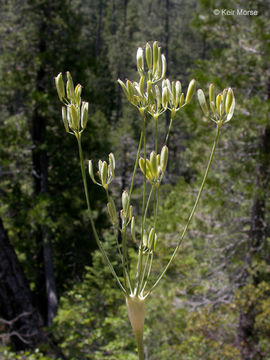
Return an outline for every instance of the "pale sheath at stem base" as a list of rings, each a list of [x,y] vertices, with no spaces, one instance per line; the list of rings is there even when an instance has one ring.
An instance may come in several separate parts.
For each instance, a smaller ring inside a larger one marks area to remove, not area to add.
[[[126,302],[129,319],[137,342],[139,360],[143,360],[144,358],[143,347],[143,334],[145,315],[145,299],[143,299],[137,296],[131,295],[126,297]]]

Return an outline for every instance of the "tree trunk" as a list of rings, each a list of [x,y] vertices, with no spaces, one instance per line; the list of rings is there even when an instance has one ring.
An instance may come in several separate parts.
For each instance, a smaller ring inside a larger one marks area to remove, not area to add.
[[[44,224],[39,226],[36,235],[36,239],[39,249],[39,254],[38,259],[40,263],[39,285],[38,298],[39,296],[40,311],[45,321],[46,325],[50,326],[56,314],[57,308],[57,296],[54,275],[53,267],[52,250],[50,234],[48,227]],[[33,161],[33,171],[35,186],[35,193],[38,201],[48,193],[48,162],[45,144],[46,128],[46,120],[43,114],[42,104],[37,103],[32,118],[32,136],[34,147],[32,155]],[[39,54],[45,54],[47,49],[46,44],[46,39],[45,35],[47,30],[46,19],[50,16],[45,12],[49,9],[43,9],[45,14],[40,25],[40,31]],[[46,90],[44,84],[46,83],[45,72],[44,68],[45,64],[41,63],[40,67],[37,73],[36,82],[36,88],[39,93],[42,93]]]
[[[0,314],[4,319],[0,320],[5,325],[6,330],[12,341],[16,350],[23,350],[27,348],[36,346],[40,342],[46,341],[44,334],[41,329],[42,323],[42,319],[38,310],[33,306],[32,297],[28,284],[15,252],[9,241],[8,236],[3,226],[2,220],[0,219],[0,297]]]
[[[264,245],[266,232],[265,217],[265,206],[266,196],[265,192],[268,172],[270,163],[270,126],[267,124],[261,136],[259,146],[259,155],[255,175],[255,180],[253,200],[251,211],[251,215],[249,239],[249,246],[250,250],[247,259],[247,265],[251,270],[253,267],[253,261],[254,257],[260,255]],[[255,321],[257,312],[256,303],[250,303],[247,298],[247,306],[240,310],[238,337],[242,360],[258,360],[263,359],[263,355],[260,354],[258,335],[255,328]],[[252,282],[254,286],[258,286],[260,279],[260,274],[253,270],[250,276],[247,269],[245,276],[247,280],[252,275]]]

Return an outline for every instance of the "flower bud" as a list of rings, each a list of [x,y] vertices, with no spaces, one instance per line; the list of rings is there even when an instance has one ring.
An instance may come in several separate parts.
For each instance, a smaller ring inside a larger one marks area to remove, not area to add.
[[[162,53],[161,57],[162,65],[162,71],[161,78],[162,80],[165,76],[167,67],[166,61],[166,58]]]
[[[129,196],[127,191],[125,191],[127,190],[123,191],[122,196],[122,208],[125,216],[127,216],[128,212],[128,206]]]
[[[69,127],[67,117],[67,112],[66,107],[63,106],[62,109],[62,118],[65,128],[66,132],[69,132]]]
[[[187,92],[185,102],[187,105],[190,102],[195,91],[196,82],[194,79],[190,81]]]
[[[235,107],[235,100],[234,95],[232,101],[229,111],[229,112],[226,119],[226,122],[230,121],[233,116]]]
[[[181,108],[184,102],[184,93],[182,93],[179,100],[179,107]]]
[[[81,98],[82,86],[79,84],[78,84],[75,89],[75,101],[78,106],[80,106],[81,102]]]
[[[208,105],[207,107],[206,99],[204,93],[202,89],[198,89],[197,94],[200,105],[206,117],[207,116],[209,115]]]
[[[144,69],[143,52],[143,50],[140,46],[137,51],[137,65],[138,71],[140,74],[143,73]]]
[[[139,84],[139,92],[141,97],[144,97],[144,81],[145,77],[143,76],[141,76]]]
[[[116,226],[118,225],[118,221],[116,208],[113,200],[110,196],[109,198],[109,201],[107,205],[108,212],[112,223],[115,227]]]
[[[74,104],[68,105],[68,109],[67,107],[69,113],[71,125],[71,128],[74,130],[79,130],[79,119],[77,110]]]
[[[152,83],[153,82],[149,81],[147,83],[147,94],[148,100],[149,102],[147,103],[153,104],[155,100],[154,95],[152,89]]]
[[[153,71],[154,75],[156,73],[158,58],[158,44],[156,40],[153,44]]]
[[[107,183],[106,182],[107,178],[107,174],[108,168],[106,161],[103,161],[102,164],[100,172],[102,186],[105,188],[107,187]]]
[[[161,51],[161,47],[158,47],[158,55],[157,70],[157,74],[158,78],[161,78],[162,70],[162,66]]]
[[[97,184],[96,179],[95,181],[94,173],[93,169],[92,160],[89,160],[88,164],[88,168],[90,177],[93,182],[93,183]]]
[[[130,205],[129,210],[129,221],[131,221],[133,213],[133,207],[134,206]]]
[[[68,72],[66,73],[67,77],[67,80],[68,78],[66,86],[67,95],[68,99],[72,101],[74,104],[75,100],[75,92],[72,78],[70,72]]]
[[[119,79],[117,80],[120,85],[122,88],[127,98],[129,99],[129,94],[127,89],[124,83]]]
[[[168,160],[168,148],[165,144],[165,147],[164,145],[161,151],[160,158],[160,167],[163,174],[165,173],[163,172],[165,172]]]
[[[56,78],[55,76],[55,83],[59,99],[60,99],[61,102],[65,96],[65,91],[63,79],[61,71],[57,76]]]
[[[164,86],[162,89],[162,104],[163,108],[165,108],[166,109],[168,105],[169,99],[169,91],[167,86]]]
[[[211,102],[214,102],[214,86],[212,82],[209,86],[209,101],[211,105]],[[216,111],[211,110],[214,112]]]
[[[220,116],[220,107],[222,100],[222,94],[218,94],[216,98],[216,107],[217,111],[219,114]]]
[[[152,173],[157,180],[158,177],[158,167],[157,156],[155,152],[153,150],[150,155],[151,173],[152,171]]]
[[[84,102],[82,103],[81,112],[81,125],[82,129],[85,129],[87,124],[88,116],[88,104],[89,106],[88,102]]]
[[[176,81],[175,86],[175,107],[178,107],[179,102],[181,93],[181,83],[180,81]]]
[[[136,242],[135,226],[135,220],[134,215],[131,220],[131,233],[133,241]]]
[[[131,81],[127,80],[126,85],[127,83],[127,89],[129,97],[129,100],[132,99],[135,93],[135,90],[133,84],[132,85]]]
[[[226,115],[228,115],[233,99],[233,92],[231,88],[229,88],[227,94],[225,105],[225,109]]]
[[[154,241],[152,250],[155,251],[156,249],[157,243],[157,238],[158,240],[156,232],[155,234]]]
[[[152,51],[151,47],[149,43],[147,43],[146,46],[145,51],[145,55],[148,68],[150,71],[152,68]]]
[[[143,238],[143,245],[146,249],[147,247],[148,242],[147,235],[147,234],[145,230],[144,229]]]
[[[110,153],[109,156],[109,162],[111,170],[112,176],[113,177],[114,177],[115,163],[115,158],[113,153]]]
[[[154,236],[155,234],[154,228],[151,228],[148,238],[148,242],[147,246],[150,250],[152,248]]]
[[[160,92],[158,85],[155,85],[155,92],[157,104],[157,109],[159,110],[161,106],[162,100]]]

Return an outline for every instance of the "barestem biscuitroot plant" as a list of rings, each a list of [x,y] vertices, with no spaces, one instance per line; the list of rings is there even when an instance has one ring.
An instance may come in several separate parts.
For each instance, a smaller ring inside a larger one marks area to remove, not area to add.
[[[128,80],[124,83],[118,80],[129,102],[138,109],[141,119],[141,132],[131,182],[128,190],[123,191],[121,199],[122,207],[119,214],[110,191],[110,185],[115,176],[115,158],[111,152],[108,157],[108,162],[99,160],[97,173],[94,172],[92,161],[88,161],[88,169],[90,177],[95,184],[103,188],[107,196],[107,209],[112,225],[115,229],[117,247],[121,258],[122,272],[122,278],[117,274],[106,252],[97,232],[93,218],[87,182],[86,170],[81,143],[82,134],[86,127],[88,115],[88,103],[81,100],[82,85],[78,84],[74,89],[71,74],[67,72],[66,87],[61,73],[55,78],[56,86],[59,98],[63,104],[62,111],[62,118],[67,133],[74,135],[78,143],[80,163],[88,214],[94,237],[104,259],[125,297],[129,317],[137,342],[139,360],[143,358],[143,332],[145,316],[145,302],[164,276],[175,257],[184,238],[196,209],[206,181],[220,134],[222,125],[230,121],[233,115],[235,104],[234,94],[231,88],[225,89],[215,97],[213,83],[209,87],[209,107],[202,89],[197,90],[198,99],[205,116],[212,120],[216,125],[216,134],[206,169],[198,194],[183,231],[179,236],[177,244],[167,264],[154,281],[151,275],[152,266],[158,243],[157,225],[160,185],[163,179],[166,169],[169,151],[167,144],[173,122],[177,112],[189,104],[195,91],[195,80],[191,80],[185,96],[180,81],[172,81],[165,79],[166,69],[166,59],[156,41],[152,46],[147,42],[146,47],[137,49],[137,67],[139,76],[138,83]],[[143,175],[141,219],[133,213],[132,200],[135,178],[139,168]],[[166,111],[170,111],[170,122],[161,149],[158,148],[158,118]],[[137,261],[135,275],[132,276],[130,260],[128,254],[128,244],[131,240],[138,245]],[[147,137],[146,128],[152,120],[154,124],[153,136],[155,145],[149,156],[146,150]],[[121,232],[121,244],[117,238],[117,232]],[[150,209],[153,214],[150,218]]]

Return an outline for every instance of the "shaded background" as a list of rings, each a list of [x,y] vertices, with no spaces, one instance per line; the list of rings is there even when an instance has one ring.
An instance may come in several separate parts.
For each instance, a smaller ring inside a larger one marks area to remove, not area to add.
[[[117,176],[113,189],[116,201],[120,204],[120,193],[128,186],[141,123],[137,113],[125,100],[116,78],[136,80],[136,49],[147,41],[159,41],[168,63],[167,76],[172,80],[181,80],[185,90],[193,76],[197,81],[197,86],[206,90],[211,81],[219,91],[228,86],[234,89],[237,104],[234,119],[222,130],[222,135],[204,195],[188,235],[176,260],[148,305],[145,335],[145,351],[149,360],[222,360],[270,360],[270,269],[269,208],[270,124],[269,114],[270,80],[270,0],[241,1],[181,0],[20,0],[0,0],[0,154],[0,355],[1,359],[136,359],[135,347],[122,298],[92,239],[87,221],[76,145],[73,138],[65,133],[60,116],[60,106],[54,86],[54,76],[60,72],[71,71],[74,81],[83,85],[83,98],[90,103],[89,122],[82,141],[87,157],[97,160],[114,151],[117,162]],[[162,188],[160,210],[158,254],[155,261],[154,274],[165,265],[176,241],[176,235],[182,229],[200,182],[216,128],[202,117],[197,101],[193,99],[192,104],[177,116],[170,141],[169,173]],[[104,195],[89,182],[97,227],[117,268],[117,256],[112,233],[106,212]],[[258,16],[224,15],[222,9],[257,10]],[[166,114],[159,122],[159,134],[161,142],[169,121]],[[135,202],[141,197],[138,184]],[[134,256],[134,243],[129,256]],[[214,9],[222,12],[215,16]]]

